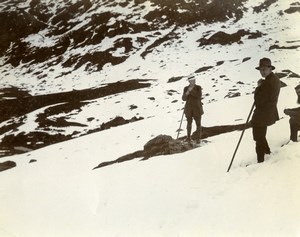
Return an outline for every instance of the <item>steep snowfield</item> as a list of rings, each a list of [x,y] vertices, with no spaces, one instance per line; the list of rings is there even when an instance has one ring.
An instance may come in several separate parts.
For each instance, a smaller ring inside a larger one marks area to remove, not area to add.
[[[284,117],[268,130],[268,137],[272,153],[263,164],[257,164],[251,130],[247,129],[230,172],[226,171],[241,132],[228,133],[210,138],[209,142],[196,149],[180,154],[154,157],[146,161],[137,159],[94,170],[95,166],[104,161],[108,161],[139,149],[155,134],[169,134],[175,136],[177,112],[169,115],[165,114],[152,118],[54,145],[29,153],[6,158],[17,162],[19,167],[0,173],[0,229],[1,236],[129,236],[300,236],[300,207],[299,203],[300,191],[299,185],[300,147],[297,142],[280,147],[288,141],[289,133],[288,118]],[[226,100],[207,107],[207,117],[216,110],[223,112],[219,122],[229,120],[242,103],[243,107],[251,102],[252,96],[238,98],[228,106]],[[286,88],[281,93],[281,101],[294,90]],[[30,160],[38,160],[34,163],[29,163]],[[231,112],[226,114],[225,107]]]
[[[256,164],[255,146],[250,129],[246,131],[230,172],[226,172],[241,132],[232,132],[208,138],[209,142],[196,149],[181,154],[154,157],[145,161],[137,159],[93,170],[101,162],[114,160],[119,157],[143,148],[145,143],[159,134],[167,134],[175,138],[182,113],[181,91],[187,82],[183,80],[167,83],[172,76],[185,76],[204,66],[215,66],[210,70],[195,74],[198,82],[204,89],[204,107],[203,126],[235,124],[245,122],[253,101],[253,90],[260,75],[254,68],[261,57],[270,57],[278,72],[287,69],[299,74],[299,48],[291,50],[278,49],[269,51],[271,45],[289,46],[299,44],[299,32],[295,23],[299,21],[299,13],[279,16],[278,11],[288,8],[292,2],[281,0],[267,11],[259,14],[249,11],[242,20],[236,23],[229,21],[227,25],[217,23],[208,29],[202,24],[190,31],[180,28],[182,37],[171,44],[159,47],[142,59],[138,51],[125,62],[116,66],[108,65],[100,72],[90,74],[80,69],[60,79],[53,78],[63,70],[60,65],[53,68],[45,87],[49,93],[60,91],[92,87],[104,83],[135,78],[157,79],[150,88],[138,90],[98,99],[78,113],[70,115],[70,120],[78,122],[92,116],[99,117],[100,122],[119,115],[128,118],[138,115],[145,116],[144,120],[81,137],[24,154],[1,158],[1,162],[11,160],[17,162],[17,167],[0,173],[0,237],[80,237],[84,236],[163,237],[184,236],[188,237],[209,236],[220,237],[231,236],[244,237],[256,236],[293,237],[300,236],[300,172],[300,143],[290,143],[282,147],[289,139],[288,117],[282,113],[284,108],[297,106],[294,86],[300,83],[299,77],[285,77],[281,80],[288,85],[281,90],[278,106],[281,120],[268,129],[268,139],[272,152],[263,164]],[[204,33],[212,29],[216,32],[222,30],[231,33],[240,29],[259,30],[263,33],[268,33],[267,37],[250,40],[243,40],[244,44],[235,44],[228,46],[214,45],[201,49],[196,42]],[[10,70],[13,76],[1,78],[1,85],[13,85],[27,88],[33,93],[39,93],[41,88],[35,78],[23,77],[23,72]],[[31,122],[17,129],[27,132],[36,126],[33,122],[38,111],[34,111],[28,118]],[[224,98],[231,89],[238,89],[242,96],[232,98]],[[254,6],[263,1],[248,1],[249,6]],[[139,106],[135,111],[127,109],[132,104]],[[218,61],[225,61],[222,65],[216,67]],[[175,91],[171,97],[168,93],[169,89]],[[251,57],[248,61],[242,62],[245,57]],[[39,39],[29,39],[32,43]],[[147,99],[155,96],[155,101]]]

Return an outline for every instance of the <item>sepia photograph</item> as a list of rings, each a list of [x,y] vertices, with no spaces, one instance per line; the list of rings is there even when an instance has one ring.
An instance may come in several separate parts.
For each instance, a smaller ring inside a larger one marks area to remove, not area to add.
[[[0,0],[0,237],[300,237],[300,2],[296,0]]]

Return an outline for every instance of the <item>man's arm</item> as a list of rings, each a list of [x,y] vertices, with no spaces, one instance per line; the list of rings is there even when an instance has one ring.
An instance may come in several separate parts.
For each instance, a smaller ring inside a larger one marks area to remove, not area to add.
[[[202,88],[199,86],[195,87],[194,87],[193,91],[192,89],[191,92],[190,91],[189,95],[194,97],[198,99],[201,99],[202,95]]]
[[[182,100],[185,101],[187,100],[188,95],[186,94],[187,88],[186,86],[183,91]]]
[[[255,89],[255,105],[258,106],[268,106],[273,104],[276,103],[276,102],[278,98],[278,90],[275,84],[265,81]]]
[[[300,120],[300,107],[297,108],[285,109],[284,108],[284,112],[285,114],[290,116],[291,117],[296,118]]]

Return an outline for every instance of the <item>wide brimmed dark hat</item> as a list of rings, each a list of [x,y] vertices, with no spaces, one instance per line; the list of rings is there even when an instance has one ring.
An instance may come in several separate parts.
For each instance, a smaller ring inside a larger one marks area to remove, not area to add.
[[[260,58],[259,65],[259,66],[255,68],[258,70],[262,69],[260,68],[271,67],[274,71],[275,67],[271,64],[271,60],[268,58],[262,58],[261,60]]]

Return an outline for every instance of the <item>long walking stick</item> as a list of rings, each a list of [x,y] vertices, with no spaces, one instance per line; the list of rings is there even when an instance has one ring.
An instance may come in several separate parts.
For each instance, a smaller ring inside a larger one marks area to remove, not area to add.
[[[177,131],[178,131],[177,136],[176,140],[177,139],[178,139],[180,132],[181,127],[184,115],[184,112],[185,106],[184,106],[182,115],[179,128]]]
[[[229,166],[227,171],[228,173],[231,167],[237,151],[238,149],[243,136],[247,125],[249,121],[251,115],[255,105],[255,104],[254,102],[252,106],[246,122],[245,124],[239,140],[235,150]]]

